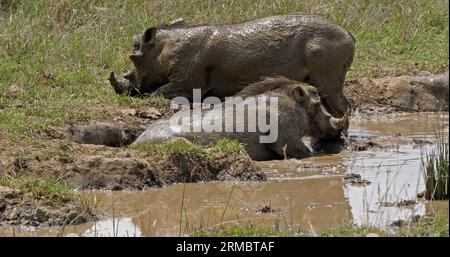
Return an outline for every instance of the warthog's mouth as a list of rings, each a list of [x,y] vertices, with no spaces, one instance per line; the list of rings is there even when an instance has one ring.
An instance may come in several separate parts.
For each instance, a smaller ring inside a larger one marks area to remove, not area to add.
[[[139,90],[140,90],[142,94],[149,94],[153,92],[159,88],[160,87],[168,83],[168,80],[152,80],[149,75],[144,75],[146,76],[143,76],[139,84]]]
[[[115,76],[114,72],[111,72],[109,79],[109,81],[116,93],[121,94],[128,94],[132,96],[142,96],[150,94],[156,90],[160,87],[166,84],[168,81],[164,80],[156,81],[152,81],[148,75],[143,76],[139,83],[136,82],[136,77],[132,74],[129,73],[125,74],[122,80],[117,80]]]

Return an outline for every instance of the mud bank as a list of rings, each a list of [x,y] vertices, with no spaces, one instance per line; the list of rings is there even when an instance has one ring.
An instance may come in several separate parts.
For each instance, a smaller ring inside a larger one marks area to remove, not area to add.
[[[448,71],[446,73],[437,75],[415,76],[385,77],[369,79],[370,78],[363,78],[350,80],[345,83],[344,93],[357,113],[366,114],[377,114],[397,112],[427,112],[448,111],[449,101],[449,74]]]
[[[202,155],[198,156],[175,154],[145,153],[127,148],[120,148],[112,149],[108,147],[99,147],[91,145],[85,145],[65,153],[63,158],[56,156],[43,161],[37,156],[31,156],[27,158],[19,158],[0,161],[0,169],[5,174],[13,175],[20,174],[18,170],[25,170],[29,173],[41,176],[47,176],[68,182],[80,189],[132,190],[140,190],[155,187],[160,187],[181,182],[203,182],[216,180],[223,181],[258,181],[266,179],[265,175],[256,167],[248,155],[242,151],[231,154],[219,153],[212,158],[208,158]],[[105,149],[104,155],[99,155],[100,149]]]
[[[96,216],[92,213],[80,207],[79,205],[72,201],[59,202],[54,204],[50,203],[45,203],[34,198],[31,193],[27,193],[11,188],[0,186],[0,225],[15,225],[39,227],[57,226],[72,225],[76,225],[95,220]]]
[[[4,159],[0,161],[0,176],[5,176],[20,180],[24,176],[32,176],[38,178],[48,178],[66,183],[79,190],[141,190],[162,187],[176,183],[184,182],[188,183],[214,181],[263,181],[267,178],[244,151],[229,153],[218,152],[213,155],[207,155],[207,149],[202,149],[195,154],[181,154],[177,153],[167,154],[151,152],[145,152],[125,147],[120,148],[92,145],[78,145],[74,143],[69,143],[63,147],[65,151],[53,153],[51,157],[46,157],[40,152],[24,157]],[[80,206],[80,202],[75,200],[59,201],[41,201],[36,197],[24,190],[0,186],[0,225],[20,225],[32,227],[38,227],[76,225],[94,220],[99,213],[94,210],[87,212]],[[83,193],[73,193],[78,196]]]

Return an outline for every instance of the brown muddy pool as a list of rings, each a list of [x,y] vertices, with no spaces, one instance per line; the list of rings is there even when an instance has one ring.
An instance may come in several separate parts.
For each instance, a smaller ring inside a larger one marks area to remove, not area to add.
[[[421,169],[423,154],[433,152],[435,133],[442,133],[448,141],[448,113],[438,113],[391,114],[372,117],[353,117],[349,135],[356,140],[374,141],[379,146],[369,148],[364,151],[348,151],[299,160],[260,162],[260,166],[270,179],[266,182],[250,183],[229,183],[217,182],[190,184],[176,184],[161,189],[133,192],[92,192],[98,200],[98,209],[104,213],[103,218],[96,222],[77,226],[50,228],[36,230],[17,227],[5,227],[0,230],[0,236],[51,236],[55,235],[78,236],[168,236],[189,235],[196,231],[226,224],[255,224],[268,227],[315,231],[350,221],[360,225],[368,225],[388,229],[391,222],[400,219],[407,219],[413,215],[422,215],[439,212],[448,213],[448,201],[430,202],[416,199],[416,194],[425,190]],[[355,173],[360,175],[362,179],[369,181],[369,185],[351,184],[344,179],[344,174]],[[387,205],[404,200],[416,200],[417,204],[401,207]]]

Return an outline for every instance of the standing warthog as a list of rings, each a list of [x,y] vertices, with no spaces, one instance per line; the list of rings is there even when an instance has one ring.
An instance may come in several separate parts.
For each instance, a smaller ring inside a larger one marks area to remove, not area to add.
[[[226,105],[219,108],[214,108],[203,112],[201,117],[195,118],[189,108],[180,111],[173,115],[190,121],[187,127],[194,128],[200,121],[201,125],[215,123],[213,119],[221,119],[220,126],[222,126],[220,131],[215,130],[208,132],[202,131],[198,132],[186,131],[182,129],[186,124],[173,123],[173,117],[159,120],[148,127],[136,140],[133,144],[152,143],[158,143],[180,137],[206,144],[211,144],[223,138],[234,139],[244,144],[251,158],[255,160],[267,160],[285,157],[303,158],[312,155],[311,151],[302,140],[303,136],[309,136],[314,138],[333,137],[340,133],[349,120],[347,115],[340,119],[332,117],[325,109],[315,88],[305,83],[293,81],[282,77],[267,78],[248,87],[254,90],[247,90],[235,96],[243,98],[246,104],[236,105],[232,112],[227,112]],[[255,132],[239,131],[235,128],[250,128],[256,111],[258,118],[275,116],[278,123],[275,141],[268,143],[260,143],[261,135],[273,134],[272,126],[269,131],[261,132],[259,127]],[[256,97],[253,99],[262,99],[269,104],[264,107],[248,104],[249,97]],[[231,120],[235,129],[231,132],[226,130],[226,120]],[[277,101],[277,113],[273,113],[271,97],[275,97]],[[258,94],[260,88],[270,88],[274,90]],[[244,117],[238,120],[237,116]]]
[[[168,98],[179,96],[191,97],[193,88],[201,88],[203,96],[215,96],[220,97],[231,96],[250,84],[259,81],[261,76],[284,76],[290,79],[306,82],[316,87],[329,111],[342,116],[348,108],[348,102],[343,93],[343,85],[346,74],[353,60],[355,49],[355,42],[353,37],[341,27],[319,16],[307,14],[294,14],[290,15],[268,17],[239,24],[216,26],[205,26],[182,28],[158,29],[154,27],[147,29],[140,40],[135,41],[133,53],[129,56],[136,68],[124,76],[124,81],[118,81],[111,72],[110,81],[116,92],[137,95],[154,92]]]

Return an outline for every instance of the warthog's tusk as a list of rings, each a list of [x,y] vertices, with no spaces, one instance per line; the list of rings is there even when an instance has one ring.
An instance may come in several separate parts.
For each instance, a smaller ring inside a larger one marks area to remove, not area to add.
[[[333,129],[337,131],[340,130],[347,124],[348,120],[348,113],[347,111],[341,119],[332,117],[330,119],[330,124]]]
[[[123,93],[123,89],[120,84],[117,80],[113,71],[112,73],[111,71],[109,79],[110,83],[114,89],[116,93],[120,94]]]

